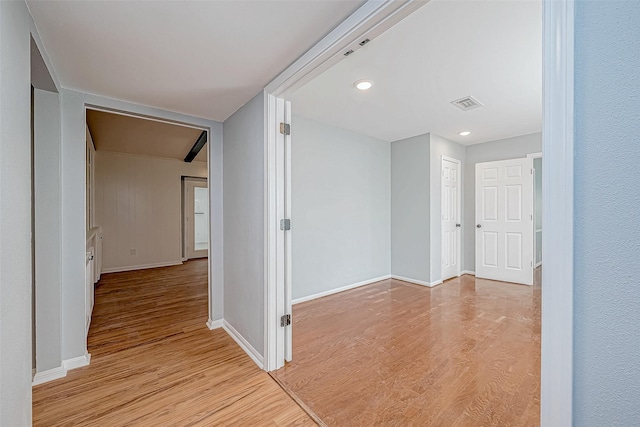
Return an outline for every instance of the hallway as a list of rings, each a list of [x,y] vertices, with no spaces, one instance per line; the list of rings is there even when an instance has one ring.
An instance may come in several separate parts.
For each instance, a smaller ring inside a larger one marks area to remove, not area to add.
[[[65,378],[33,387],[33,420],[35,426],[100,426],[147,425],[151,426],[270,425],[315,425],[296,403],[265,372],[258,368],[223,329],[209,330],[205,325],[207,318],[207,259],[190,261],[178,266],[119,273],[104,274],[96,290],[96,299],[88,341],[88,350],[92,357],[90,366],[70,371]]]

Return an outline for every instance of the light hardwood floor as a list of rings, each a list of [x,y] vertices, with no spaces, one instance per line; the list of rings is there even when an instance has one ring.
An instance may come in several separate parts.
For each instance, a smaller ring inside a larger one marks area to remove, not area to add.
[[[207,260],[196,260],[180,266],[104,275],[96,292],[96,301],[88,343],[92,357],[90,366],[70,371],[66,378],[33,387],[33,419],[36,426],[280,426],[316,425],[265,371],[260,370],[221,328],[210,332],[205,325],[207,318]]]
[[[468,274],[431,289],[395,280],[388,280],[293,306],[293,362],[273,374],[329,426],[535,426],[539,424],[540,370],[540,268],[533,287],[476,279]]]

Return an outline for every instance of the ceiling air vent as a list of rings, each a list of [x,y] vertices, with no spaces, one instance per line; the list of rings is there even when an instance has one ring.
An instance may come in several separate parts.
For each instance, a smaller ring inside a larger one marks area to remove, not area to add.
[[[450,103],[464,111],[468,111],[483,106],[479,101],[471,96],[467,96],[453,101]]]
[[[360,42],[359,43],[360,46],[363,46],[371,41],[370,40],[368,37],[367,39],[365,39]]]
[[[348,56],[352,54],[353,52],[354,54],[354,50],[352,49],[344,53],[344,56]]]

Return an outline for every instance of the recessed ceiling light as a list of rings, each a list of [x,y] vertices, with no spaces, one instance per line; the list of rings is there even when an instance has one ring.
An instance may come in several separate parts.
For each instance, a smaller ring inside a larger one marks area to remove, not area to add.
[[[371,81],[367,80],[359,80],[354,83],[354,87],[355,87],[360,90],[364,91],[369,89],[371,88],[373,84]]]
[[[469,131],[463,131],[458,134],[461,136],[466,136],[470,135],[471,132]]]

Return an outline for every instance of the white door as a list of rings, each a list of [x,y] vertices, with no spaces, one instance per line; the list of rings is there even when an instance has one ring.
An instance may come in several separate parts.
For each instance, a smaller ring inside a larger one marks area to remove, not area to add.
[[[189,179],[185,179],[184,184],[185,222],[184,226],[185,230],[185,258],[189,259],[206,257],[208,256],[209,236],[209,201],[207,183],[206,179],[199,180]]]
[[[534,234],[533,217],[533,164],[530,158],[499,161],[476,164],[476,277],[530,285],[533,285],[533,238]]]
[[[443,156],[441,170],[441,210],[442,232],[442,281],[459,275],[460,271],[460,231],[461,227],[460,214],[460,162],[461,161]]]

